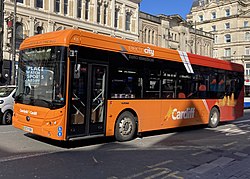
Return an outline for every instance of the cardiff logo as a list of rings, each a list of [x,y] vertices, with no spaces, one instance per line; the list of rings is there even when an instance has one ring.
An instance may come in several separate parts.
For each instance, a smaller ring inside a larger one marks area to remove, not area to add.
[[[176,108],[172,108],[172,106],[170,106],[168,111],[166,115],[165,116],[164,120],[168,121],[170,119],[175,120],[190,119],[194,118],[195,116],[195,108],[187,108],[184,110],[179,110]]]

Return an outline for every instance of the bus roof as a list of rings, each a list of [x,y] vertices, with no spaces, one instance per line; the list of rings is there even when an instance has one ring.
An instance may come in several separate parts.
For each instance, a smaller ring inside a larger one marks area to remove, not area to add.
[[[204,56],[196,55],[195,54],[179,52],[179,51],[166,48],[159,47],[147,44],[140,43],[113,37],[102,35],[80,30],[72,29],[66,29],[68,30],[63,30],[51,32],[39,35],[33,36],[24,40],[20,47],[20,51],[28,48],[32,48],[44,46],[64,46],[68,47],[71,45],[75,45],[93,48],[127,54],[143,56],[149,58],[163,59],[173,61],[188,63],[190,62],[193,65],[198,65],[223,69],[243,72],[244,70],[243,66],[239,64],[233,63]]]

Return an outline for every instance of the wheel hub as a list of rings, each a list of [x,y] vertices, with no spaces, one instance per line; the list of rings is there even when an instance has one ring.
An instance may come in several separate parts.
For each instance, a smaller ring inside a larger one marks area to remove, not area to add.
[[[132,122],[130,118],[127,117],[123,118],[123,121],[122,119],[119,125],[119,130],[122,135],[129,135],[131,133],[132,129]]]
[[[218,117],[217,113],[213,113],[211,117],[211,121],[214,125],[217,121],[218,119]]]

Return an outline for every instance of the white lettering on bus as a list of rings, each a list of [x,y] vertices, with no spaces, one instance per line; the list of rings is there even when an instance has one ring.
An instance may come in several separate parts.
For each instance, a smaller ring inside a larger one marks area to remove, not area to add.
[[[38,112],[34,111],[25,110],[23,109],[18,110],[22,113],[34,115],[38,115]]]
[[[177,111],[179,110],[175,108],[174,110],[173,108],[172,114],[172,118],[173,120],[188,119],[194,118],[195,110],[195,108],[188,108],[184,111]]]
[[[37,115],[38,113],[34,111],[30,111],[30,114],[33,115]]]
[[[23,113],[28,114],[28,110],[26,110],[20,109],[20,112]]]
[[[149,48],[145,48],[144,51],[144,53],[149,54],[152,56],[154,56],[154,50],[153,50],[148,47]]]

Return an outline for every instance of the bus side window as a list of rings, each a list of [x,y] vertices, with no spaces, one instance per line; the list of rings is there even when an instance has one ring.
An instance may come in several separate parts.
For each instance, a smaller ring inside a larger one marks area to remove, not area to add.
[[[212,98],[217,98],[218,85],[217,80],[215,76],[213,76],[210,81],[209,88],[209,97]]]
[[[161,94],[160,93],[160,71],[158,70],[148,70],[145,75],[144,78],[145,81],[144,86],[144,98],[148,98],[153,99],[151,98],[159,99]]]
[[[210,91],[217,91],[217,82],[216,78],[213,78],[211,82],[210,83]]]
[[[207,88],[206,90],[206,85],[202,84],[201,83],[198,89],[199,91],[199,97],[202,98],[206,98],[206,92]]]
[[[221,79],[218,84],[218,90],[219,92],[223,92],[225,90],[225,86],[224,81],[225,80]]]

